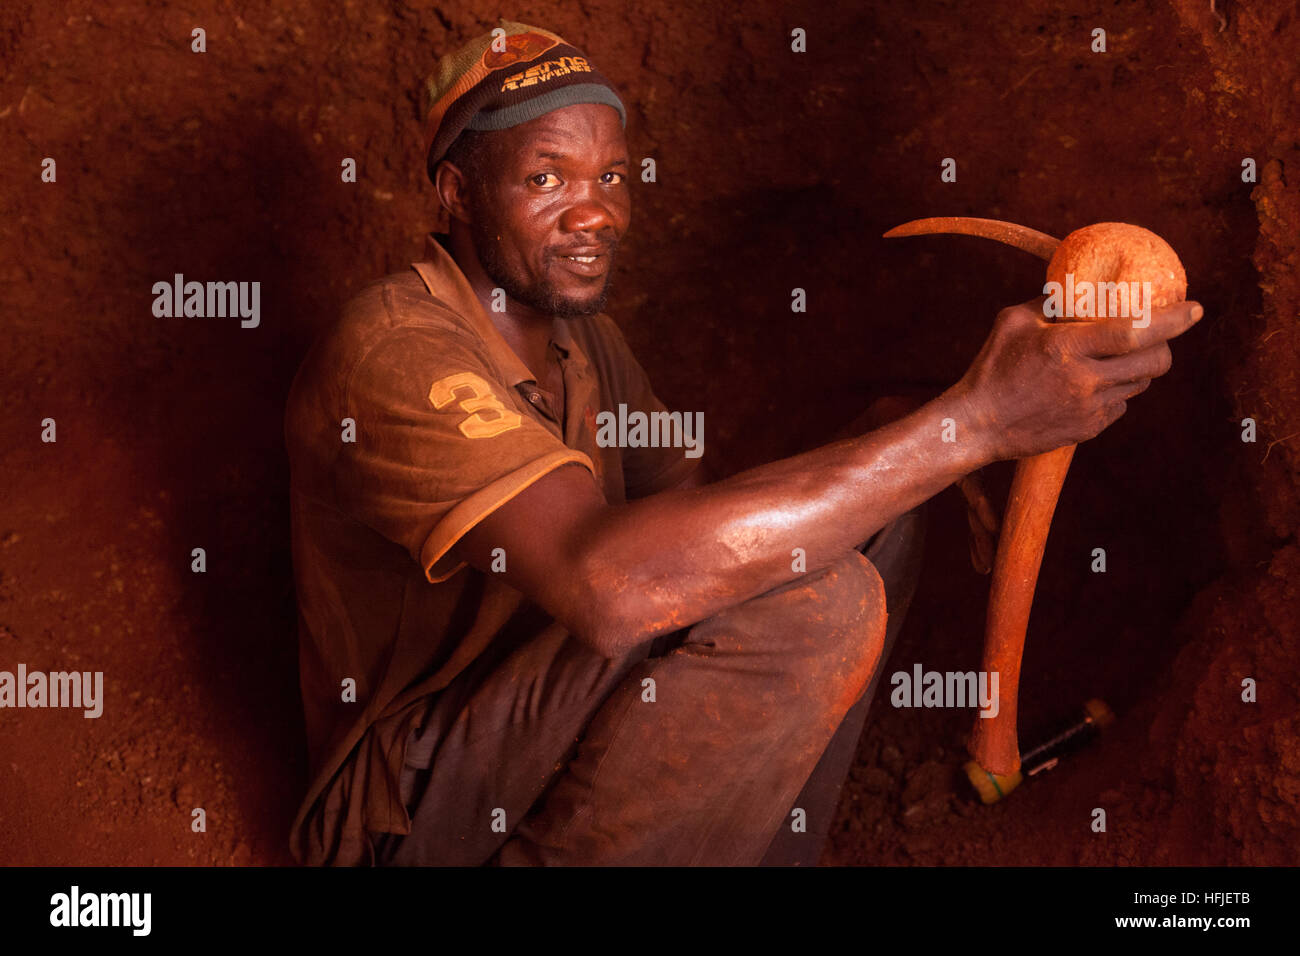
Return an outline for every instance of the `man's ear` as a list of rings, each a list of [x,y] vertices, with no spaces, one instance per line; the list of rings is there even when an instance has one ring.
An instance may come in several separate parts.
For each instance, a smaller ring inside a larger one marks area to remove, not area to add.
[[[441,204],[453,218],[467,224],[470,222],[471,200],[470,182],[467,174],[449,160],[442,160],[435,171],[435,189]]]

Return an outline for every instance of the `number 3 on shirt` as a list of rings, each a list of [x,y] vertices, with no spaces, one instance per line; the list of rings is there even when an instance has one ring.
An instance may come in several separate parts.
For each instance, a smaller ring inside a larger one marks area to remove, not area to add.
[[[434,382],[430,389],[428,399],[436,409],[441,409],[454,402],[458,402],[461,409],[469,415],[457,427],[467,438],[489,438],[521,426],[523,417],[507,409],[493,393],[487,382],[471,372],[460,372]],[[471,393],[458,398],[455,393],[459,390]]]

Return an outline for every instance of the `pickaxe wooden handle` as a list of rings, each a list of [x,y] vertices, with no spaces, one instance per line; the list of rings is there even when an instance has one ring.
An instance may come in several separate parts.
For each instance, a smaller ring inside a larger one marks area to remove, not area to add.
[[[1025,639],[1038,574],[1055,508],[1076,447],[1071,445],[1017,462],[995,561],[986,621],[986,633],[982,669],[987,673],[998,673],[999,702],[996,715],[976,718],[969,744],[972,757],[985,771],[1006,776],[1020,769],[1017,728],[1018,685]]]

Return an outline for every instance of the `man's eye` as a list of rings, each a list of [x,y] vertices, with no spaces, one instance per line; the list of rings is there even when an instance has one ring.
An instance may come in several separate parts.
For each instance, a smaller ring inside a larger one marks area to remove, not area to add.
[[[553,173],[540,173],[531,177],[530,181],[535,185],[543,187],[557,184],[559,180]],[[548,179],[554,181],[548,183]]]
[[[625,178],[624,174],[622,173],[610,171],[603,174],[602,180],[607,184],[611,185],[621,183]]]

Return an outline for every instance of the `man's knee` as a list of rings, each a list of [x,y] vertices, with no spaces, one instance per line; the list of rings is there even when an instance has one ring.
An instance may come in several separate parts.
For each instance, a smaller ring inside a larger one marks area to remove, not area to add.
[[[884,582],[872,563],[856,550],[830,564],[799,576],[784,585],[731,608],[693,627],[682,646],[687,653],[727,654],[749,663],[746,668],[783,674],[802,692],[838,673],[854,680],[868,678],[883,645],[887,614]]]
[[[830,709],[845,712],[866,688],[883,650],[887,618],[886,595],[883,580],[871,562],[857,550],[797,582],[791,582],[769,622],[779,628],[780,639],[775,651],[781,659],[781,669],[800,696],[810,695],[834,705]]]
[[[826,623],[834,632],[853,631],[878,619],[883,624],[886,611],[886,593],[883,580],[874,564],[861,552],[854,550],[816,573],[808,583],[814,594],[813,601],[821,611],[813,619]]]
[[[824,570],[826,575],[816,585],[820,598],[816,612],[810,621],[813,639],[818,642],[818,662],[858,689],[853,695],[854,700],[866,686],[877,663],[883,646],[888,616],[886,589],[882,578],[873,563],[856,549]]]

